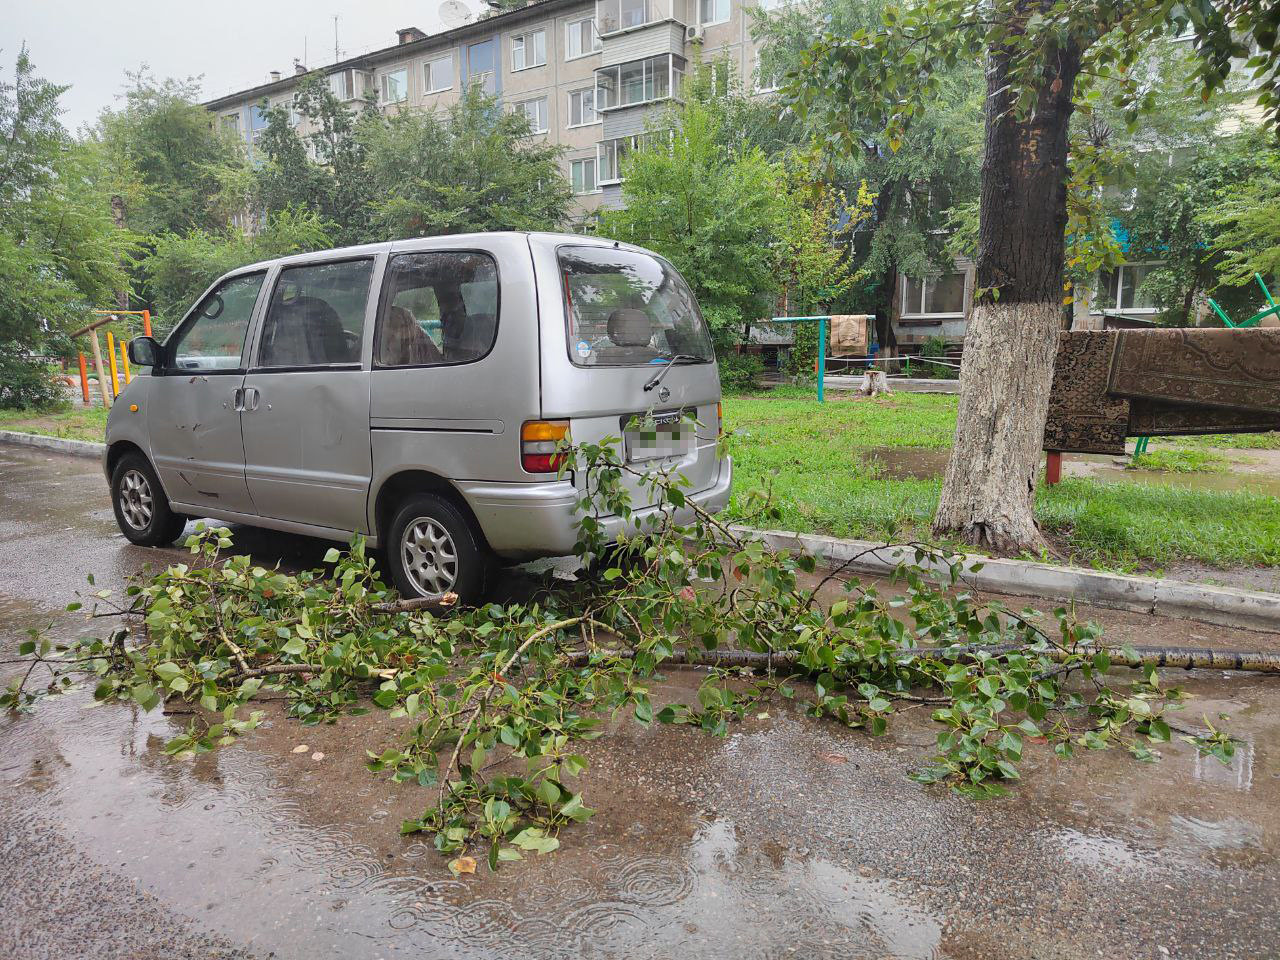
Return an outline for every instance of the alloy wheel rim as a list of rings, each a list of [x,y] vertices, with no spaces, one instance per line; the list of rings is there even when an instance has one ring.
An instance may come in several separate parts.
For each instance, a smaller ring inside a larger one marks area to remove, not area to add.
[[[423,597],[439,597],[452,590],[457,580],[458,570],[458,561],[456,548],[448,531],[434,518],[425,517],[413,520],[406,527],[401,540],[401,551],[404,568],[412,585]]]
[[[153,495],[147,478],[138,470],[129,470],[121,480],[119,502],[122,514],[131,527],[137,530],[144,530],[150,524],[154,510]]]

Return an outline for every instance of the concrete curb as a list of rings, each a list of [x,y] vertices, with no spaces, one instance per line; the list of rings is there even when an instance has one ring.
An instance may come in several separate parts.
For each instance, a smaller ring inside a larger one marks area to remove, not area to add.
[[[1083,568],[1058,566],[1018,560],[962,555],[965,582],[975,589],[1002,594],[1070,602],[1260,631],[1280,631],[1280,595],[1167,579],[1109,573]],[[854,572],[887,576],[902,562],[915,562],[915,550],[908,547],[888,547],[867,541],[849,540],[783,531],[762,531],[736,526],[735,531],[762,539],[774,548],[810,554],[828,569],[846,562]]]
[[[950,379],[904,378],[891,377],[888,380],[890,392],[959,394],[959,381]],[[828,375],[824,379],[824,384],[827,389],[838,390],[856,390],[862,387],[864,376]]]
[[[0,430],[0,443],[45,449],[55,452],[89,458],[100,459],[105,451],[105,444],[101,443],[4,430]]]
[[[1280,632],[1280,595],[1166,579],[1109,573],[1083,568],[1056,566],[1026,561],[965,555],[961,558],[966,582],[975,589],[1002,594],[1090,604],[1096,606],[1254,630]],[[785,549],[814,556],[822,566],[830,567],[849,562],[849,570],[874,575],[887,575],[903,562],[915,562],[915,550],[908,547],[889,547],[869,541],[851,540],[785,531],[763,531],[735,525],[735,532],[761,539],[775,549]],[[0,430],[0,442],[100,460],[105,444]],[[981,564],[981,569],[971,569],[974,564]]]

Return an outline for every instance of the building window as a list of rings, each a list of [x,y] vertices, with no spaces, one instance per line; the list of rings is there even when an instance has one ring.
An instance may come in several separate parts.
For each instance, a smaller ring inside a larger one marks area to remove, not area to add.
[[[626,156],[642,144],[643,135],[630,136],[602,141],[597,148],[597,185],[617,184],[622,181],[621,166]]]
[[[408,97],[408,68],[401,68],[381,75],[380,80],[380,99],[383,104],[388,104],[404,102]]]
[[[597,123],[600,119],[595,108],[595,88],[589,88],[569,92],[569,127],[577,127]]]
[[[1099,271],[1097,302],[1096,306],[1101,310],[1111,310],[1135,312],[1154,312],[1158,309],[1153,297],[1140,289],[1150,273],[1163,264],[1156,263],[1122,265],[1112,270]]]
[[[698,0],[699,6],[699,22],[703,25],[712,25],[727,22],[730,17],[730,0]]]
[[[598,192],[598,184],[596,175],[597,165],[596,157],[571,161],[570,167],[570,176],[573,194],[589,194]]]
[[[523,114],[530,120],[531,132],[535,133],[546,133],[548,129],[547,121],[548,113],[548,100],[545,96],[544,97],[521,102],[514,104],[514,111]]]
[[[223,133],[231,136],[240,137],[240,128],[241,120],[240,116],[237,112],[236,114],[224,115],[221,119],[221,129]]]
[[[249,112],[250,120],[250,137],[253,145],[257,147],[268,125],[267,111],[260,105],[251,105]]]
[[[684,59],[668,54],[663,54],[654,57],[596,71],[597,87],[595,106],[597,111],[635,105],[669,97],[673,89],[678,90],[684,74]]]
[[[496,79],[497,53],[495,40],[492,39],[471,44],[468,48],[468,64],[467,77],[470,84],[480,86],[485,93],[495,94],[497,88]]]
[[[606,34],[634,27],[641,26],[658,19],[656,6],[647,0],[598,0],[597,9],[597,26],[599,34]]]
[[[602,43],[595,25],[595,18],[585,18],[580,20],[572,21],[566,24],[566,59],[571,60],[601,51]]]
[[[546,65],[546,29],[539,29],[525,34],[514,36],[511,41],[512,57],[512,70],[517,71],[539,66]]]
[[[353,74],[351,70],[344,70],[329,76],[329,89],[336,99],[343,102],[349,101],[355,98],[356,94]]]
[[[423,88],[425,93],[435,93],[451,89],[453,85],[453,60],[451,54],[425,62],[423,72]]]
[[[902,316],[935,316],[940,315],[963,316],[965,311],[965,274],[961,272],[950,272],[934,278],[918,279],[904,277],[902,281]]]
[[[288,109],[289,113],[289,122],[291,127],[296,128],[302,125],[304,118],[302,112],[299,110],[296,98],[292,98],[284,102]]]
[[[777,64],[767,66],[759,53],[757,53],[754,80],[756,93],[768,93],[777,91],[781,85],[781,77]]]

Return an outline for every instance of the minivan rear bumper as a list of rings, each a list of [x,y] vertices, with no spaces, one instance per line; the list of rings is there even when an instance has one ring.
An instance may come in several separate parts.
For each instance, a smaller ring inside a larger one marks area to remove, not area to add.
[[[578,501],[578,492],[567,479],[531,484],[510,483],[458,482],[457,487],[472,509],[491,548],[500,556],[511,560],[572,554],[577,540],[575,508]],[[727,457],[721,460],[716,482],[703,490],[687,495],[688,499],[709,512],[718,512],[728,504],[732,477],[732,461]],[[625,521],[616,517],[603,521],[605,536],[613,538],[622,530]],[[676,512],[676,522],[685,523],[693,520],[693,510],[686,508]],[[634,511],[633,525],[657,510],[651,507]]]

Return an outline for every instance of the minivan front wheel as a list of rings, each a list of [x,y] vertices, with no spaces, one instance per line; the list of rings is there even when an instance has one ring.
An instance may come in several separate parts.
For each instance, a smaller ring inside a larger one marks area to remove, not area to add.
[[[172,544],[184,530],[188,518],[173,512],[149,461],[139,453],[129,453],[122,456],[112,473],[111,489],[114,513],[121,531],[132,543],[143,546],[162,546]]]
[[[407,500],[396,513],[391,523],[385,547],[388,564],[394,584],[403,598],[438,597],[450,592],[457,593],[462,603],[475,604],[483,594],[486,566],[486,552],[470,522],[453,504],[433,494],[418,494]]]

